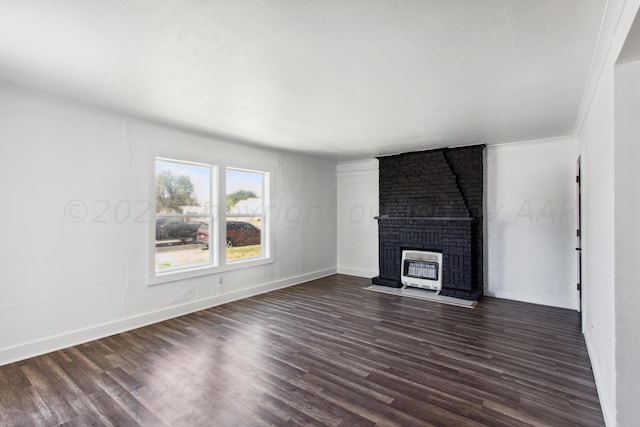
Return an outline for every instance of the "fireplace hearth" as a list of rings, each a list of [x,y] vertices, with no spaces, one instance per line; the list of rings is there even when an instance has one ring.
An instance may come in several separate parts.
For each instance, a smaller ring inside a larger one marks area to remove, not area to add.
[[[372,279],[373,284],[395,287],[402,286],[403,261],[402,256],[403,251],[428,251],[442,254],[441,295],[473,300],[481,298],[483,287],[483,175],[483,158],[484,144],[469,147],[408,153],[379,158],[380,214],[377,218],[379,235],[379,276]]]

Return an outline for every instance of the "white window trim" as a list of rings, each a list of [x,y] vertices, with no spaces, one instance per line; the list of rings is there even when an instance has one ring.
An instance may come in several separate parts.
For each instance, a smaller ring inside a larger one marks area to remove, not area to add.
[[[150,155],[149,188],[149,197],[151,209],[149,209],[148,246],[149,284],[150,286],[236,270],[244,269],[273,263],[272,250],[273,246],[271,228],[270,204],[273,189],[271,184],[272,168],[262,170],[245,168],[235,165],[226,164],[226,162],[206,163],[191,160],[194,155],[174,154],[155,152]],[[211,201],[217,195],[218,202],[217,211],[212,212],[212,220],[218,227],[218,232],[211,235],[210,247],[214,246],[217,250],[209,256],[212,264],[162,272],[157,272],[155,264],[155,224],[156,218],[155,205],[156,189],[155,164],[156,160],[172,161],[180,163],[211,167]],[[226,235],[226,228],[225,221],[220,221],[221,218],[226,220],[226,174],[227,168],[245,171],[263,173],[263,214],[264,222],[262,240],[262,257],[227,262],[225,258],[226,250],[226,240],[219,237]]]
[[[270,236],[269,208],[270,202],[270,172],[251,169],[241,168],[230,166],[226,166],[221,175],[224,175],[225,182],[224,187],[226,190],[226,172],[231,169],[236,171],[254,173],[262,175],[262,187],[261,191],[262,207],[260,215],[252,215],[261,218],[262,227],[261,234],[261,240],[263,243],[261,246],[261,256],[257,257],[237,260],[225,261],[227,265],[233,265],[250,261],[255,260],[270,258],[271,245]],[[238,218],[247,217],[247,214],[233,214],[226,212],[226,209],[220,209],[224,214],[224,221],[220,221],[221,225],[221,230],[225,232],[219,235],[226,235],[226,220],[230,218]],[[223,250],[226,250],[226,239],[221,239]],[[221,198],[226,206],[226,192]],[[222,183],[219,188],[223,188]],[[269,242],[269,244],[264,244],[264,242]]]

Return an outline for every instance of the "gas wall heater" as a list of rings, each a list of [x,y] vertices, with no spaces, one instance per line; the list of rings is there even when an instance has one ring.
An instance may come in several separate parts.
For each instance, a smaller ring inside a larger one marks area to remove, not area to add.
[[[416,250],[403,250],[402,254],[401,285],[440,291],[442,287],[442,253]]]

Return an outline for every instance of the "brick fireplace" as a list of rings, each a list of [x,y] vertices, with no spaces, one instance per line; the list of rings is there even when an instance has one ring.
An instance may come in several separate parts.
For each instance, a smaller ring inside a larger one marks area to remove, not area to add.
[[[482,296],[483,286],[483,203],[484,175],[483,158],[484,144],[468,147],[407,153],[379,158],[379,200],[380,214],[378,218],[380,275],[372,279],[373,284],[400,287],[402,250],[422,250],[442,253],[442,295],[474,300]]]

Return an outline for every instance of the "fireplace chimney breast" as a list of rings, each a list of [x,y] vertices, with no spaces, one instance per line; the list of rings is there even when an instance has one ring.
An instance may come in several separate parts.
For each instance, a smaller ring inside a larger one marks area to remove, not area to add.
[[[401,287],[401,259],[403,250],[415,250],[441,252],[443,257],[442,287],[441,294],[467,299],[477,299],[482,295],[483,283],[483,234],[484,144],[468,147],[407,153],[379,158],[379,179],[380,214],[378,218],[379,242],[379,259],[380,275],[372,280],[374,284]]]

